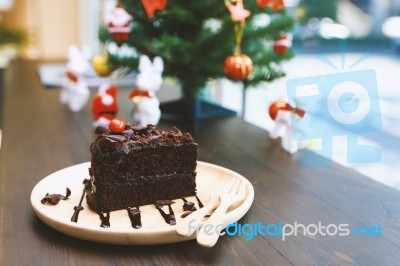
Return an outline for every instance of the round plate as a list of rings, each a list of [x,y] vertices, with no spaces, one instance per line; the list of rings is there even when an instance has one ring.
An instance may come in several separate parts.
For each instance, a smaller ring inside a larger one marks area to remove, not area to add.
[[[197,236],[186,237],[178,235],[175,231],[175,227],[166,223],[154,205],[140,206],[141,213],[142,229],[133,229],[126,210],[115,211],[110,213],[110,228],[100,228],[101,221],[99,215],[90,209],[84,199],[82,205],[84,209],[80,212],[77,224],[70,221],[74,211],[74,206],[78,205],[84,188],[83,179],[89,178],[88,171],[91,163],[87,162],[62,169],[42,179],[34,188],[31,194],[31,201],[34,211],[43,222],[54,229],[63,233],[77,238],[101,243],[135,245],[147,245],[180,242],[192,239]],[[204,205],[209,202],[212,191],[219,189],[228,183],[232,178],[240,178],[245,184],[245,199],[240,203],[230,209],[224,218],[224,227],[239,220],[249,210],[254,198],[254,190],[250,182],[242,176],[235,172],[219,166],[203,162],[198,162],[196,179],[198,196]],[[48,193],[65,195],[67,186],[72,191],[71,196],[66,200],[62,200],[56,205],[42,204],[41,199]],[[178,225],[181,219],[183,200],[178,198],[172,206]],[[196,197],[187,197],[186,199],[195,203],[198,209]],[[168,214],[168,207],[163,208]]]

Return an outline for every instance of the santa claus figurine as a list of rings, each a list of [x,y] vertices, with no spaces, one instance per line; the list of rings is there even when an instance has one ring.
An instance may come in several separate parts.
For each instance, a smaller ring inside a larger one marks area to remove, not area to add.
[[[111,11],[111,13],[106,16],[105,21],[106,24],[110,33],[114,36],[114,40],[119,47],[123,42],[127,41],[129,36],[129,32],[131,31],[130,24],[132,17],[120,4],[117,4],[115,8]]]
[[[302,140],[298,141],[294,135],[305,135],[304,129],[300,127],[299,123],[294,121],[294,119],[303,119],[306,113],[303,109],[296,107],[292,107],[289,103],[282,101],[276,101],[271,104],[269,108],[269,114],[271,118],[275,123],[270,133],[271,138],[275,139],[279,137],[283,131],[282,140],[281,144],[283,149],[289,153],[292,154],[305,147],[307,142]]]
[[[100,85],[97,96],[96,94],[92,101],[92,109],[91,109],[93,116],[94,121],[93,125],[95,128],[99,126],[107,127],[108,128],[110,121],[116,117],[118,111],[117,96],[118,92],[118,88],[114,86],[106,85]]]

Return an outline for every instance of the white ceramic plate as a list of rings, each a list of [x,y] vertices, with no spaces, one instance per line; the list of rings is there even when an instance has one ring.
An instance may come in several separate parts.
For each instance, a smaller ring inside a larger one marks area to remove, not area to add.
[[[126,210],[115,211],[110,213],[110,228],[104,228],[100,227],[101,222],[98,214],[90,209],[84,199],[82,204],[84,208],[79,214],[78,222],[76,223],[70,221],[74,211],[74,206],[78,205],[84,188],[83,179],[89,178],[88,171],[91,163],[87,162],[62,169],[44,178],[35,186],[31,194],[31,201],[34,211],[43,222],[54,229],[63,233],[77,238],[101,243],[135,245],[147,245],[180,242],[195,238],[195,234],[190,237],[176,235],[175,227],[166,223],[154,205],[140,206],[141,214],[142,228],[138,229],[132,228],[128,214]],[[232,178],[239,177],[246,185],[246,195],[244,201],[229,210],[224,220],[224,226],[237,221],[244,216],[249,209],[254,199],[254,190],[251,184],[247,179],[235,172],[219,166],[203,162],[198,162],[196,179],[198,196],[205,205],[209,201],[211,192],[225,186]],[[41,199],[47,194],[61,194],[65,195],[67,186],[73,194],[66,200],[61,200],[58,205],[42,204]],[[178,198],[172,206],[178,225],[181,219],[183,201]],[[187,200],[194,202],[198,208],[196,197],[188,197]],[[165,211],[168,213],[168,208],[164,206]]]

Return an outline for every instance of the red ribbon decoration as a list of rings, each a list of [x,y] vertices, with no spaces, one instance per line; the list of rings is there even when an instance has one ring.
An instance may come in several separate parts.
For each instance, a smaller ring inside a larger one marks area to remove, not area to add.
[[[288,104],[286,106],[281,109],[282,110],[290,111],[298,115],[302,118],[305,114],[305,110],[295,107],[293,107]]]
[[[257,0],[257,4],[260,8],[264,8],[268,6],[269,7],[275,12],[286,7],[285,6],[284,0]]]
[[[166,8],[167,0],[142,0],[142,3],[148,18],[152,18],[154,15],[155,11],[159,10],[163,10]]]
[[[152,98],[152,96],[150,92],[151,91],[145,91],[137,89],[133,89],[129,95],[128,97],[132,99],[132,98],[137,97],[139,96],[144,97]]]
[[[76,75],[69,71],[66,71],[65,74],[68,79],[74,83],[77,83],[78,79],[78,77]]]

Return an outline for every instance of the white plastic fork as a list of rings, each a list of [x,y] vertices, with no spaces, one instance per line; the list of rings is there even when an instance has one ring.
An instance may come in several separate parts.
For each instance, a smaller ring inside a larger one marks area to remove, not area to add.
[[[220,204],[218,207],[205,223],[202,226],[198,232],[197,237],[197,241],[201,246],[208,247],[213,247],[219,239],[220,233],[223,228],[223,223],[224,217],[229,207],[234,204],[241,200],[244,195],[244,183],[237,177],[232,185],[228,186],[224,189],[220,190],[219,194],[220,200]]]

